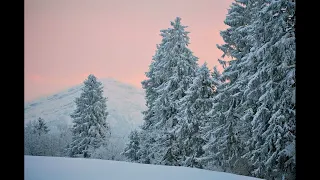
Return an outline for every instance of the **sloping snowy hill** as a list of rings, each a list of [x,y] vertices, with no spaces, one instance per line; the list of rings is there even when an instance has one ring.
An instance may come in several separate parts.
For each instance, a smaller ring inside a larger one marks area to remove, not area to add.
[[[152,165],[115,161],[91,159],[70,158],[52,157],[29,156],[25,156],[25,168],[24,172],[25,180],[259,180],[255,178],[226,173],[204,170],[193,168],[168,166]]]
[[[114,137],[126,138],[131,130],[139,126],[142,122],[143,117],[141,113],[145,108],[144,90],[119,82],[113,79],[108,78],[106,79],[98,79],[104,86],[104,95],[108,98],[107,105],[109,115],[107,119],[111,127],[112,135]],[[70,115],[76,107],[74,102],[75,98],[80,96],[82,84],[80,84],[66,90],[47,97],[37,99],[33,101],[25,103],[24,116],[25,114],[25,124],[31,120],[35,120],[41,117],[46,121],[51,130],[55,131],[57,126],[60,124],[67,124],[71,125],[72,121]]]

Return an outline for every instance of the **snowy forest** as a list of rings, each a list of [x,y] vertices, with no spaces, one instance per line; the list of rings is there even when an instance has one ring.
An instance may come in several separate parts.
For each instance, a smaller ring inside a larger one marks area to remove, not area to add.
[[[295,0],[235,0],[230,6],[224,22],[228,28],[219,32],[225,43],[216,46],[224,55],[218,60],[224,71],[219,72],[217,67],[208,67],[207,63],[198,64],[198,59],[188,47],[189,41],[187,26],[182,24],[182,19],[178,17],[172,21],[169,28],[160,31],[162,39],[145,74],[147,78],[141,82],[145,95],[147,110],[143,111],[143,125],[131,132],[125,148],[122,152],[112,149],[112,145],[108,140],[110,136],[110,129],[108,121],[107,97],[103,97],[103,86],[92,73],[84,82],[81,96],[75,99],[77,108],[71,115],[73,122],[73,127],[61,126],[59,133],[51,133],[41,117],[34,121],[27,124],[25,128],[25,155],[75,157],[128,161],[136,163],[190,167],[231,173],[273,180],[284,179],[292,180],[296,178],[295,139],[296,135],[295,92],[296,87],[295,80],[296,49],[295,40]]]

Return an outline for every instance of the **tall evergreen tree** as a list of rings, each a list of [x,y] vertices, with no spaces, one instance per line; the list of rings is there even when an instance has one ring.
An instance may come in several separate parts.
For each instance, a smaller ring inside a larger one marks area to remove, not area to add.
[[[147,79],[141,82],[142,86],[146,93],[145,99],[146,101],[146,105],[147,109],[142,112],[143,116],[144,123],[141,127],[142,131],[140,133],[140,148],[138,152],[139,156],[140,157],[138,161],[142,163],[150,164],[150,163],[154,164],[154,152],[152,148],[155,141],[156,135],[158,130],[153,127],[157,120],[155,116],[155,109],[153,108],[154,102],[158,95],[156,90],[161,84],[163,82],[156,73],[158,68],[162,68],[158,65],[164,54],[162,48],[157,44],[157,50],[155,55],[153,56],[151,64],[149,66],[149,71],[145,73]],[[162,31],[161,36],[165,37],[167,33]]]
[[[203,139],[202,133],[200,128],[203,127],[209,118],[207,114],[211,109],[212,105],[211,98],[213,97],[215,89],[213,79],[207,66],[207,63],[204,63],[198,70],[196,76],[193,81],[185,96],[181,100],[181,105],[179,109],[180,116],[179,120],[180,128],[177,132],[177,139],[181,142],[181,146],[183,157],[182,161],[180,164],[184,166],[188,166],[192,167],[203,168],[202,162],[200,157],[205,153],[202,147],[205,143],[205,139]]]
[[[96,77],[91,74],[84,82],[81,95],[75,100],[76,106],[75,110],[71,116],[73,120],[73,126],[72,131],[73,135],[72,142],[69,148],[70,156],[82,156],[86,158],[90,157],[91,153],[96,149],[103,145],[106,141],[107,136],[110,132],[109,127],[106,120],[108,115],[106,102],[107,100],[103,95],[103,87],[101,82],[97,81]]]
[[[238,162],[242,161],[241,154],[245,152],[245,147],[246,138],[249,138],[250,134],[250,120],[242,121],[239,119],[243,116],[242,109],[249,109],[250,107],[241,105],[243,98],[243,89],[248,81],[245,76],[249,73],[247,68],[243,68],[246,64],[241,60],[250,50],[253,44],[252,29],[251,23],[254,14],[251,8],[251,4],[245,4],[244,0],[240,0],[233,3],[228,11],[228,13],[224,23],[230,27],[220,33],[226,44],[216,46],[223,51],[223,57],[228,56],[233,59],[229,61],[219,60],[224,69],[223,73],[220,76],[217,72],[216,75],[220,82],[217,87],[217,95],[212,99],[213,105],[212,111],[210,112],[211,128],[206,134],[206,137],[210,139],[205,147],[207,151],[206,155],[207,159],[213,162],[209,166],[210,169],[219,167],[224,171],[234,172],[240,166],[244,166]],[[248,175],[247,174],[242,172],[242,174]]]
[[[294,179],[295,173],[295,95],[295,48],[294,25],[294,11],[295,3],[291,1],[281,0],[237,0],[230,8],[225,23],[230,26],[227,30],[220,32],[226,44],[217,47],[234,59],[228,62],[220,60],[225,69],[220,79],[226,82],[217,88],[218,94],[215,98],[211,115],[213,126],[211,139],[206,146],[210,149],[210,153],[215,163],[226,171],[243,174],[252,173],[251,175],[269,179],[280,179],[283,175],[288,179]],[[241,166],[246,168],[239,171]]]
[[[295,78],[295,43],[294,24],[295,2],[286,0],[268,1],[261,1],[260,11],[257,12],[259,16],[254,23],[256,47],[248,56],[248,61],[255,62],[256,71],[249,76],[250,81],[245,90],[248,101],[256,101],[257,109],[253,115],[252,126],[252,136],[249,140],[250,145],[253,150],[248,152],[245,156],[250,157],[255,168],[253,172],[255,176],[271,179],[281,179],[283,174],[286,179],[295,179]]]
[[[145,141],[151,143],[149,148],[154,150],[152,154],[148,155],[152,164],[179,165],[179,146],[176,140],[174,132],[177,128],[178,118],[177,120],[179,98],[180,99],[185,96],[185,94],[195,75],[195,72],[197,68],[197,62],[198,58],[194,56],[192,52],[188,48],[189,41],[188,32],[185,30],[186,26],[181,25],[181,18],[177,17],[174,22],[171,22],[172,27],[161,31],[161,35],[163,38],[161,44],[157,46],[157,51],[147,74],[148,79],[143,82],[147,95],[147,101],[148,109],[145,114],[145,122],[142,128],[144,133],[150,138]],[[146,146],[143,142],[142,147]]]

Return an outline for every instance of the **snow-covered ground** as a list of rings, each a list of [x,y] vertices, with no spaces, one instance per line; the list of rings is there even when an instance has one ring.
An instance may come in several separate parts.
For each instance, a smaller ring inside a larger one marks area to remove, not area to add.
[[[193,168],[168,166],[152,165],[125,162],[93,159],[69,158],[55,157],[25,156],[25,168],[24,172],[25,180],[101,180],[174,180],[254,180],[258,180],[258,178],[236,175],[227,173],[204,170]]]

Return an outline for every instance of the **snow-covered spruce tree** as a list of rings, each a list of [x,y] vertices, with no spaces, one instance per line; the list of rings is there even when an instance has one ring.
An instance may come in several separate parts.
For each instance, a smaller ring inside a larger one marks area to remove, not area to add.
[[[145,142],[152,143],[148,145],[152,153],[148,157],[152,164],[179,165],[179,159],[181,158],[179,144],[176,140],[174,131],[177,129],[178,119],[177,117],[179,100],[184,96],[195,75],[195,72],[197,68],[197,62],[198,58],[194,56],[192,52],[188,48],[189,41],[188,32],[185,31],[186,26],[180,25],[181,18],[177,17],[174,22],[171,22],[172,28],[161,30],[161,34],[163,38],[161,43],[157,47],[157,52],[153,58],[154,62],[150,68],[149,79],[143,82],[148,82],[148,86],[143,86],[146,90],[147,94],[147,102],[152,104],[148,106],[148,114],[145,114],[145,121],[142,127],[142,134],[145,133],[144,137],[151,137],[149,138],[145,138],[145,141],[141,143],[141,151],[145,153],[144,148],[142,147],[147,147]],[[153,96],[147,92],[152,92]]]
[[[295,43],[294,24],[295,2],[286,0],[268,1],[260,1],[261,6],[258,12],[259,17],[253,22],[254,28],[255,47],[249,54],[247,58],[256,70],[247,77],[251,80],[245,90],[246,101],[255,101],[257,106],[257,110],[253,112],[252,131],[253,135],[249,142],[252,149],[245,156],[251,159],[254,166],[253,175],[264,178],[271,179],[281,179],[282,174],[287,179],[295,179],[295,104]]]
[[[137,130],[133,130],[130,134],[129,137],[129,141],[125,148],[123,153],[126,157],[126,158],[132,162],[137,162],[140,158],[138,156],[138,152],[140,148],[139,145],[139,132],[138,134]]]
[[[205,159],[208,163],[207,165],[208,169],[215,170],[220,168],[224,171],[230,172],[234,172],[235,167],[240,159],[241,153],[243,150],[243,146],[240,140],[237,127],[237,122],[240,120],[235,115],[235,101],[232,97],[228,98],[228,94],[223,91],[219,91],[217,95],[213,99],[213,107],[212,111],[208,113],[211,117],[209,118],[212,120],[211,125],[211,130],[207,131],[206,130],[204,134],[208,141],[204,148],[206,150]],[[208,127],[203,128],[208,130]],[[226,102],[226,104],[223,103]]]
[[[223,51],[223,57],[228,56],[233,59],[229,61],[219,60],[224,69],[224,71],[221,76],[217,72],[218,78],[217,95],[212,98],[213,106],[212,111],[209,112],[211,121],[211,129],[207,126],[205,136],[209,142],[205,145],[206,153],[204,156],[208,160],[207,169],[218,169],[239,174],[248,175],[250,171],[248,160],[240,156],[249,150],[245,144],[250,136],[250,119],[245,118],[246,113],[250,113],[251,106],[255,106],[252,104],[243,104],[243,90],[249,80],[245,77],[250,73],[250,68],[246,68],[246,63],[243,57],[245,57],[252,47],[254,40],[252,33],[253,28],[250,23],[255,16],[252,8],[256,4],[250,4],[244,0],[240,0],[233,3],[228,11],[227,16],[224,23],[230,27],[220,33],[226,44],[216,46]]]
[[[76,109],[71,115],[73,122],[72,135],[73,133],[72,141],[69,147],[69,155],[72,157],[82,156],[88,159],[93,151],[101,146],[105,145],[109,132],[109,126],[106,120],[108,115],[106,102],[107,100],[103,95],[103,87],[101,82],[97,81],[96,77],[91,74],[84,82],[81,95],[75,101],[76,105]]]
[[[139,157],[138,161],[139,163],[150,164],[154,164],[154,155],[152,147],[155,142],[155,136],[154,136],[155,132],[151,132],[150,130],[146,129],[139,132],[139,143],[140,147],[137,153],[138,157]],[[154,137],[150,137],[151,136],[152,136]]]
[[[229,62],[221,61],[225,68],[221,78],[225,83],[217,88],[218,95],[214,97],[215,101],[213,106],[212,117],[215,127],[212,132],[212,137],[207,146],[211,151],[214,161],[223,168],[234,173],[246,174],[246,171],[251,171],[253,176],[271,179],[280,179],[284,173],[286,179],[294,179],[295,173],[295,82],[295,49],[294,26],[294,11],[295,3],[291,1],[279,0],[275,1],[263,0],[239,0],[232,4],[226,19],[225,23],[231,27],[221,33],[226,44],[217,47],[234,59]],[[240,166],[253,165],[239,171]]]
[[[57,156],[61,157],[65,157],[68,156],[68,146],[71,144],[72,140],[72,125],[62,124],[61,124],[57,126],[58,130],[58,133],[55,134],[57,141],[56,143],[58,144],[57,146],[59,150],[58,151]]]
[[[65,147],[70,143],[71,139],[71,132],[66,125],[57,125],[59,131],[50,131],[44,120],[40,117],[38,120],[34,120],[30,121],[26,124],[24,135],[24,146],[26,155],[47,156],[56,156],[61,157],[66,156]]]
[[[219,164],[219,159],[215,158],[213,153],[216,152],[213,150],[216,150],[212,140],[216,136],[218,135],[214,132],[218,129],[219,123],[219,117],[221,114],[216,110],[217,108],[213,109],[215,104],[215,106],[223,105],[218,103],[216,96],[218,95],[218,91],[217,87],[223,85],[223,83],[221,80],[221,73],[217,70],[216,66],[215,66],[211,75],[212,77],[212,82],[211,80],[213,90],[213,94],[210,98],[209,100],[211,104],[211,108],[208,112],[207,111],[206,118],[202,124],[201,124],[200,128],[202,139],[206,140],[205,141],[205,145],[203,146],[204,152],[204,153],[200,159],[199,157],[199,159],[201,163],[204,167],[205,169],[214,170],[219,170],[219,168],[217,168],[216,164]]]
[[[153,56],[151,64],[149,66],[149,71],[145,73],[145,74],[148,79],[141,81],[142,88],[145,89],[146,95],[145,97],[147,109],[142,112],[144,122],[141,127],[139,143],[140,147],[138,152],[139,156],[138,162],[148,164],[156,164],[152,161],[154,158],[153,150],[151,149],[152,145],[155,141],[155,137],[157,133],[157,129],[154,129],[153,126],[157,120],[155,116],[154,117],[155,111],[154,107],[154,102],[158,95],[156,91],[157,87],[159,87],[163,81],[156,73],[158,68],[162,68],[158,66],[158,65],[164,54],[163,49],[157,44],[157,49],[155,55]],[[162,31],[161,36],[164,36],[168,33]]]
[[[159,67],[160,67],[156,73],[161,77],[158,77],[164,81],[157,89],[158,97],[154,103],[155,115],[158,121],[155,125],[155,128],[160,129],[160,133],[156,141],[157,143],[154,149],[157,151],[157,155],[156,159],[160,160],[159,164],[172,165],[180,165],[180,159],[182,159],[181,148],[182,142],[177,140],[175,132],[178,128],[178,108],[180,99],[184,97],[187,90],[192,82],[198,67],[197,62],[198,58],[194,56],[192,52],[187,48],[189,41],[188,32],[185,31],[186,26],[181,25],[181,18],[177,17],[171,24],[174,27],[162,31],[167,32],[168,35],[164,37],[161,44],[165,54],[159,63]]]
[[[180,163],[183,166],[203,168],[202,162],[200,157],[205,153],[202,147],[205,143],[205,141],[202,137],[200,128],[204,126],[208,119],[207,113],[211,110],[212,106],[211,98],[213,97],[215,89],[213,80],[210,73],[206,63],[204,63],[198,70],[192,84],[186,93],[186,95],[181,99],[179,111],[179,119],[180,129],[176,132],[177,140],[181,142],[181,149],[183,157]]]
[[[49,131],[49,130],[46,124],[42,118],[40,117],[39,116],[37,124],[35,124],[35,128],[34,129],[35,133],[39,135],[39,136],[43,134],[47,134]]]
[[[39,146],[40,146],[39,139],[39,133],[38,135],[35,129],[35,125],[36,126],[37,122],[36,120],[32,120],[27,123],[24,129],[24,154],[27,155],[32,155],[36,156],[41,154],[40,153]]]
[[[29,155],[44,156],[54,156],[59,153],[56,152],[58,151],[53,151],[52,144],[50,141],[53,137],[53,135],[47,133],[50,131],[48,127],[43,119],[39,117],[39,118],[40,119],[31,121],[26,124],[24,135],[25,141],[25,154]]]

